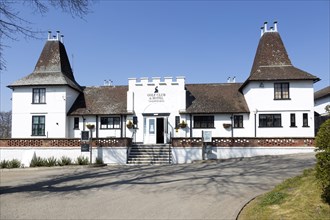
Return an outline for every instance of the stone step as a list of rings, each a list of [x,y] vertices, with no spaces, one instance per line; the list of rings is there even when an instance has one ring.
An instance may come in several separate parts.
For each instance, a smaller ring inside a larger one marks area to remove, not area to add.
[[[135,145],[131,147],[130,152],[128,159],[128,164],[170,164],[171,162],[171,155],[170,146],[168,145]]]
[[[132,151],[131,150],[130,155],[169,155],[169,152],[144,152]]]
[[[138,165],[136,164],[143,165],[160,165],[169,164],[169,162],[151,162],[137,161],[133,161],[135,162],[128,161],[128,164],[133,164]]]

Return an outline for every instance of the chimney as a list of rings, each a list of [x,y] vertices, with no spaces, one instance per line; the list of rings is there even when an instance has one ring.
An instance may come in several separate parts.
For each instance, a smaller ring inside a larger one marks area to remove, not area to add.
[[[57,33],[56,40],[60,40],[60,31],[57,31]]]
[[[231,81],[231,77],[228,77],[227,79],[227,83],[230,83]]]
[[[274,21],[274,31],[277,32],[278,32],[277,25],[277,21]]]
[[[52,39],[51,38],[51,31],[48,31],[48,40]]]
[[[64,35],[61,35],[61,42],[64,43]]]
[[[269,22],[264,22],[264,33],[267,32],[267,23]]]
[[[232,83],[235,83],[236,81],[236,77],[234,76],[232,80]]]
[[[263,36],[264,32],[264,27],[261,27],[261,36]]]

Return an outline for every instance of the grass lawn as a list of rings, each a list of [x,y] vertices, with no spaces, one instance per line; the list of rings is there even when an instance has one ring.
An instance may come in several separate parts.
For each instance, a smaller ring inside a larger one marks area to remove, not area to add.
[[[322,202],[320,198],[321,190],[315,176],[315,169],[306,169],[302,175],[288,179],[279,185],[275,187],[272,191],[258,197],[252,201],[244,208],[239,217],[238,220],[263,219],[303,219],[330,219],[330,205]]]

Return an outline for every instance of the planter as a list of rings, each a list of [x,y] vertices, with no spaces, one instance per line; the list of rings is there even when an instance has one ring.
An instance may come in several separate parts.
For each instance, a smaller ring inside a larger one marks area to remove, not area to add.
[[[91,130],[95,128],[95,125],[93,124],[87,124],[86,127]]]
[[[130,121],[129,121],[126,126],[127,126],[128,129],[132,129],[134,126],[134,124]]]
[[[223,126],[223,127],[227,129],[231,127],[231,124],[224,123]]]
[[[182,120],[182,121],[179,125],[180,128],[186,128],[187,124],[186,122]]]

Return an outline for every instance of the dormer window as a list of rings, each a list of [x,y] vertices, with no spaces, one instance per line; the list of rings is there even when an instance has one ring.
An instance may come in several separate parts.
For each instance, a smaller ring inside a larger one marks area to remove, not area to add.
[[[35,104],[42,104],[46,103],[46,89],[44,88],[34,88],[33,91],[32,103]]]
[[[290,99],[289,94],[289,83],[274,83],[274,99],[277,100],[286,100]]]

